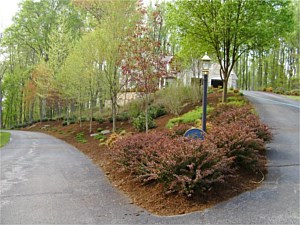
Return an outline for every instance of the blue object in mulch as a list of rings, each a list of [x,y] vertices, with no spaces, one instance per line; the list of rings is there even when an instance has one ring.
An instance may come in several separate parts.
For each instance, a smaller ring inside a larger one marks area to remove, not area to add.
[[[205,132],[203,130],[195,128],[192,128],[188,130],[184,133],[184,137],[189,137],[195,139],[199,139],[204,140],[205,136]]]

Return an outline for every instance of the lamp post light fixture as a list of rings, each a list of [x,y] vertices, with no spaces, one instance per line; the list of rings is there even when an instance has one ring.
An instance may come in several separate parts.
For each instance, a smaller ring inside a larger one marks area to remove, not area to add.
[[[206,131],[206,123],[207,105],[207,95],[208,77],[211,60],[209,56],[208,56],[206,52],[202,59],[202,67],[203,85],[203,101],[202,99],[203,106],[202,123],[202,129],[205,133]]]

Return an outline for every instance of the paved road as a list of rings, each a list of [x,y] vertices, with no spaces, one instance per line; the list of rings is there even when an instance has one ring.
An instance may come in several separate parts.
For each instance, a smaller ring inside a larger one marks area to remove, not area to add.
[[[244,93],[254,103],[262,119],[273,128],[275,135],[273,142],[269,146],[268,154],[270,167],[268,177],[261,187],[256,190],[248,192],[203,212],[197,212],[186,215],[167,217],[162,217],[151,215],[144,210],[131,204],[129,199],[115,189],[111,187],[103,173],[87,158],[73,147],[59,140],[44,134],[16,131],[12,131],[12,141],[0,151],[1,166],[0,203],[0,212],[1,224],[296,224],[300,224],[299,202],[299,102],[289,100],[269,94],[250,92]]]

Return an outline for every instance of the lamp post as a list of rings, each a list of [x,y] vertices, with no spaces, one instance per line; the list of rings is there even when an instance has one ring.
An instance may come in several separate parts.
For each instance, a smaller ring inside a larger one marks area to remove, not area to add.
[[[202,123],[202,129],[205,133],[206,131],[206,122],[207,104],[207,95],[208,77],[210,65],[211,58],[208,56],[206,52],[202,59],[202,65],[203,83],[203,102],[202,100],[203,106]]]

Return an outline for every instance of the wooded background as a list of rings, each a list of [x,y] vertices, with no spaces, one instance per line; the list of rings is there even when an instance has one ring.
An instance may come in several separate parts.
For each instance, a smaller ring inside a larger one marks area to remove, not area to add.
[[[226,101],[227,82],[231,71],[236,70],[239,88],[246,90],[267,90],[284,94],[299,93],[299,51],[300,41],[299,18],[299,1],[277,0],[268,0],[254,1],[250,0],[188,1],[175,1],[142,7],[142,1],[102,0],[42,0],[38,1],[26,0],[19,5],[19,10],[13,19],[13,24],[1,34],[0,81],[0,126],[8,128],[16,125],[65,117],[68,121],[74,117],[81,118],[86,117],[91,120],[95,117],[100,117],[104,111],[105,102],[110,101],[111,112],[114,126],[118,107],[117,100],[119,94],[130,87],[139,87],[139,91],[145,94],[145,100],[149,99],[147,95],[155,91],[152,84],[162,76],[199,67],[202,56],[207,52],[213,60],[221,65],[220,75],[224,83],[224,101]],[[169,70],[165,70],[164,56],[174,56]]]

